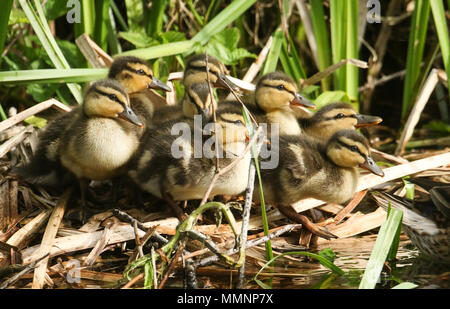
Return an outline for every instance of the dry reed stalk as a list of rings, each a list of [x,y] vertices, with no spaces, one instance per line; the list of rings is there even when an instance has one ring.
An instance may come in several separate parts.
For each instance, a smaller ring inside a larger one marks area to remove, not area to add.
[[[38,262],[35,270],[34,275],[32,286],[33,289],[42,289],[44,285],[47,266],[49,258],[48,255],[53,245],[57,232],[63,217],[64,213],[72,192],[72,187],[65,191],[59,200],[56,206],[53,210],[51,214],[45,231],[43,237],[40,247],[37,253],[38,257],[47,256],[47,257]]]
[[[439,81],[437,69],[432,69],[423,87],[420,92],[414,105],[408,117],[408,119],[405,125],[400,138],[397,144],[397,147],[394,154],[398,155],[404,152],[406,145],[412,136],[415,128],[420,118],[422,112],[424,108]]]
[[[36,234],[43,226],[51,214],[51,210],[45,210],[35,217],[29,222],[10,237],[7,241],[8,244],[18,247],[20,249],[24,248],[31,240]]]
[[[66,112],[70,112],[71,108],[65,105],[57,100],[53,98],[37,104],[11,117],[1,122],[0,123],[0,132],[1,132],[32,116],[38,113],[51,107],[53,107]]]

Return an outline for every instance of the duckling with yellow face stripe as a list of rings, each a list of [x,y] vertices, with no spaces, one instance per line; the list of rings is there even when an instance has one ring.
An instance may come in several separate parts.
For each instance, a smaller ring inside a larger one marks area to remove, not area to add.
[[[283,73],[279,72],[273,72],[263,76],[257,83],[254,95],[255,109],[250,104],[248,107],[259,123],[279,123],[279,135],[300,135],[302,131],[297,119],[292,108],[294,106],[301,106],[315,109],[315,105],[299,94],[296,84],[290,77]]]
[[[209,72],[209,77],[212,87],[228,89],[228,86],[236,90],[236,86],[226,77],[227,70],[223,63],[220,62],[217,58],[208,55],[208,63],[206,60],[206,54],[197,54],[188,59],[184,73],[183,82],[185,89],[189,89],[193,84],[201,84],[208,85],[208,79],[207,68]],[[209,103],[202,106],[196,105],[200,101],[190,99],[185,96],[182,102],[183,113],[185,117],[191,118],[195,115],[199,114],[203,116],[206,121],[212,118],[213,108]],[[212,101],[211,103],[215,104],[214,108],[217,109],[216,101]],[[189,95],[189,92],[184,92],[188,95]]]
[[[354,194],[358,183],[359,175],[358,167],[362,167],[379,176],[384,176],[382,171],[371,158],[368,141],[361,134],[354,130],[341,130],[334,134],[325,145],[313,138],[306,136],[281,136],[278,147],[271,153],[279,153],[279,163],[277,168],[261,170],[265,201],[278,205],[279,210],[288,217],[301,223],[314,234],[325,238],[336,237],[323,228],[316,226],[306,217],[297,213],[290,205],[304,198],[314,198],[333,203],[342,203],[350,199]],[[255,192],[254,197],[258,199],[259,193]],[[259,190],[255,186],[255,191]]]
[[[360,114],[356,112],[354,108],[349,104],[344,102],[335,102],[327,105],[318,110],[311,118],[300,118],[299,122],[302,128],[307,135],[317,138],[319,140],[326,141],[335,133],[340,130],[349,129],[355,129],[379,124],[383,120],[380,117]]]
[[[108,75],[109,78],[119,81],[124,87],[129,95],[131,107],[136,113],[143,123],[148,125],[152,123],[155,111],[166,106],[152,100],[148,94],[147,89],[153,89],[167,91],[171,91],[170,88],[154,76],[152,70],[146,61],[136,57],[131,56],[117,57],[111,65]],[[140,133],[143,134],[143,129],[139,129]]]
[[[128,94],[121,84],[113,80],[103,80],[93,83],[86,93],[83,105],[73,111],[74,122],[66,130],[62,136],[58,151],[62,165],[80,179],[105,180],[123,173],[123,168],[137,148],[139,141],[134,126],[143,126],[143,124],[131,109]]]

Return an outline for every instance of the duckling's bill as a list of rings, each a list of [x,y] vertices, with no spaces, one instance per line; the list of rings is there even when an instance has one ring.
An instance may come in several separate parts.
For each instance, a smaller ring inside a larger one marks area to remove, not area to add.
[[[381,117],[368,115],[358,114],[356,115],[357,123],[355,126],[357,128],[365,127],[370,126],[376,125],[382,122],[383,120]]]
[[[369,171],[374,174],[379,176],[382,177],[384,176],[384,172],[382,170],[371,157],[367,156],[366,159],[366,161],[362,164],[359,166]]]
[[[290,103],[290,105],[297,106],[301,106],[309,108],[314,109],[316,108],[315,104],[311,102],[303,96],[297,93],[295,93],[295,97],[294,98]]]
[[[147,88],[162,90],[167,92],[171,92],[171,88],[158,79],[154,77],[152,77],[152,82],[147,85],[149,87]]]
[[[130,107],[126,105],[124,105],[124,111],[118,114],[119,117],[139,127],[143,127],[144,125]]]

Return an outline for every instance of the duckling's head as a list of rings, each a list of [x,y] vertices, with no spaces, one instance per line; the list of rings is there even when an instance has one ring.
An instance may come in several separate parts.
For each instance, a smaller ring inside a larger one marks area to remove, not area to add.
[[[207,67],[209,72],[209,77],[210,81],[214,87],[219,88],[223,88],[228,89],[229,86],[236,90],[236,86],[226,77],[227,70],[223,63],[222,63],[216,58],[212,56],[208,55],[208,67],[207,65],[206,54],[196,54],[188,59],[186,65],[183,79],[183,83],[186,88],[195,83],[207,83]]]
[[[341,130],[334,134],[327,143],[326,152],[329,159],[339,166],[348,168],[360,166],[379,176],[384,176],[384,173],[371,157],[369,144],[366,138],[361,134],[355,130]]]
[[[340,130],[352,129],[379,124],[382,120],[382,118],[375,116],[358,114],[350,104],[343,102],[335,102],[327,105],[323,107],[314,114],[314,116],[307,120],[307,126],[305,130],[307,134],[315,136],[323,140],[327,140],[335,133]]]
[[[223,144],[228,144],[235,143],[244,142],[249,140],[249,136],[247,128],[245,124],[244,119],[242,113],[237,113],[233,111],[225,111],[217,114],[217,123],[221,126],[222,130],[222,138],[221,140]]]
[[[299,94],[296,84],[293,79],[281,72],[274,72],[265,75],[260,78],[256,86],[255,95],[255,101],[258,106],[267,113],[283,108],[290,106],[302,106],[311,108],[315,108],[315,105]]]
[[[141,91],[147,88],[157,89],[167,91],[172,91],[169,87],[153,76],[153,72],[147,62],[139,58],[131,56],[125,56],[121,57],[115,58],[109,70],[108,78],[115,79],[121,83],[124,86],[128,93],[133,93]]]
[[[95,82],[89,87],[85,95],[83,106],[83,110],[86,116],[91,118],[93,117],[114,118],[120,118],[130,122],[142,128],[143,124],[130,107],[130,102],[128,94],[124,87],[117,81],[112,79],[108,79]]]
[[[195,83],[186,88],[184,96],[182,103],[183,109],[183,113],[187,118],[192,118],[196,115],[201,115],[204,123],[208,122],[212,116],[213,112],[213,107],[217,110],[217,102],[211,94],[208,84],[204,82],[202,83]]]
[[[245,124],[244,118],[242,114],[242,108],[239,104],[233,105],[229,104],[216,112],[216,123],[211,122],[204,126],[203,131],[203,135],[210,135],[217,134],[218,138],[219,144],[226,144],[241,143],[249,140],[248,130]]]

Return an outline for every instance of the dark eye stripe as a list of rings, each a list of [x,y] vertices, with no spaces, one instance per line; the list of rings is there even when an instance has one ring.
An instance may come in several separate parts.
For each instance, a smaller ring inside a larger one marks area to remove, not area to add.
[[[344,115],[344,117],[339,118],[335,117],[338,115],[336,115],[332,117],[328,117],[324,119],[328,120],[334,120],[338,119],[351,118],[355,118],[356,120],[356,115],[352,115],[354,114],[350,115]]]
[[[274,85],[264,84],[261,86],[264,86],[272,88],[279,90],[278,87],[279,85],[274,86],[276,85]],[[288,90],[285,86],[283,90],[290,93],[295,96],[296,96],[296,92]]]
[[[356,145],[350,145],[346,144],[343,142],[339,140],[337,140],[339,144],[353,152],[354,152],[354,150],[350,148],[353,146],[356,146],[357,150],[357,151],[361,156],[365,158],[367,156],[365,155],[364,155]]]
[[[128,66],[124,67],[127,68],[125,69],[136,74],[143,75],[139,73],[138,70],[136,70]],[[150,78],[154,77],[153,76],[149,74],[145,73],[144,75],[149,77]]]
[[[197,71],[204,72],[206,73],[207,69],[205,64],[205,66],[197,66],[191,65],[187,68],[190,69],[192,69]],[[210,69],[212,69],[210,66],[209,70],[209,74],[210,73],[216,76],[217,78],[219,73],[220,72],[217,72],[213,70]]]
[[[113,94],[111,93],[104,92],[96,88],[95,87],[95,91],[100,94],[107,97],[116,102],[122,105],[127,105],[124,102],[120,101],[120,100],[117,96],[117,94],[115,98],[110,98],[110,94],[111,95]]]

